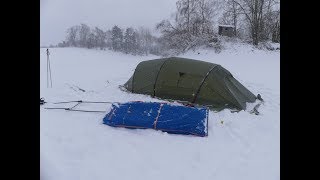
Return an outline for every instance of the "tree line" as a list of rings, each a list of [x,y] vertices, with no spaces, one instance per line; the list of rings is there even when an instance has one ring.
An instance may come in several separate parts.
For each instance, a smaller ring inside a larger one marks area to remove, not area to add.
[[[162,35],[161,37],[166,43],[166,47],[169,49],[178,49],[182,52],[196,46],[210,46],[214,47],[220,42],[217,33],[217,28],[218,24],[233,25],[234,37],[247,40],[252,44],[256,46],[260,43],[270,40],[274,42],[280,42],[280,0],[178,0],[176,4],[176,12],[173,20],[164,20],[157,24],[156,28],[160,31]],[[218,22],[214,20],[218,18]]]
[[[141,27],[139,29],[135,29],[130,27],[123,29],[116,25],[111,29],[105,31],[97,27],[92,28],[85,24],[79,24],[71,27],[67,29],[67,34],[66,39],[62,42],[57,45],[60,47],[80,47],[92,49],[93,48],[98,48],[102,50],[109,49],[115,51],[122,52],[128,54],[139,55],[158,54],[157,50],[156,43],[157,38],[151,34],[151,30],[147,28]]]
[[[160,55],[179,54],[193,48],[202,46],[211,47],[217,50],[221,49],[220,38],[217,31],[217,24],[233,25],[234,37],[245,40],[256,46],[260,43],[267,41],[280,42],[280,0],[178,0],[176,3],[176,11],[173,19],[166,19],[156,24],[155,30],[161,33],[159,38],[152,34],[150,29],[142,27],[136,29],[129,27],[123,29],[116,25],[110,29],[105,31],[97,27],[91,28],[87,24],[82,24],[73,26],[68,29],[66,39],[57,46],[64,47],[69,46],[78,47],[108,49],[121,52],[128,54],[141,55],[155,54]]]

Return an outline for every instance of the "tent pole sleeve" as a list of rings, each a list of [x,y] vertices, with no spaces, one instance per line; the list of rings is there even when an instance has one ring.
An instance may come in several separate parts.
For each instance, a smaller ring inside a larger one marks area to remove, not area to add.
[[[203,79],[197,90],[195,95],[194,98],[191,103],[195,103],[195,102],[200,91],[202,86],[203,86],[204,83],[207,78],[212,71],[214,69],[220,65],[215,65],[217,66],[214,66],[211,68]]]
[[[162,68],[164,65],[170,58],[169,58],[165,60],[162,65],[161,65],[156,77],[153,88],[153,97],[155,97],[155,88],[157,83],[158,77],[160,73]]]

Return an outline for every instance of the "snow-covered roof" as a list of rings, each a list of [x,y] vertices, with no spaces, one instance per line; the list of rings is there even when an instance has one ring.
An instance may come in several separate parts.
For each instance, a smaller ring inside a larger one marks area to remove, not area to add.
[[[235,27],[232,25],[218,25],[221,27]]]

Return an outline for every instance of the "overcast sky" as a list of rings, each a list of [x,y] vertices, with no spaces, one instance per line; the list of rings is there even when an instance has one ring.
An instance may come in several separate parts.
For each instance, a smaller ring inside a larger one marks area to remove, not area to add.
[[[163,19],[168,19],[175,10],[176,6],[175,5],[176,0],[41,0],[40,5],[40,44],[41,46],[59,43],[60,42],[65,39],[67,28],[81,23],[85,23],[91,27],[97,26],[105,30],[112,28],[113,25],[118,25],[123,28],[129,26],[133,27],[146,26],[144,27],[154,28],[155,24],[159,22]]]

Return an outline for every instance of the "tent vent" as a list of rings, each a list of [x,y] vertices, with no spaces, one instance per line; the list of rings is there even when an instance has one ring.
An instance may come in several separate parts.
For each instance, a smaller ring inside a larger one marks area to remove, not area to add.
[[[181,77],[182,76],[186,74],[183,72],[179,72],[179,76]]]

